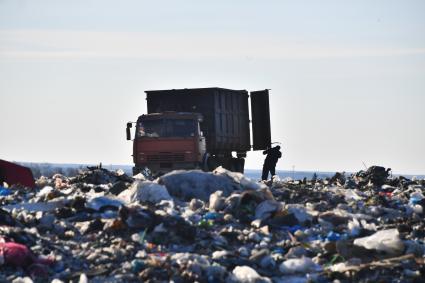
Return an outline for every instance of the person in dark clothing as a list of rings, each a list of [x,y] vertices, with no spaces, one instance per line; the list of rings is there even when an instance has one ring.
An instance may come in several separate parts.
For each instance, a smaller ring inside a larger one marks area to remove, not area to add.
[[[276,164],[278,160],[282,155],[280,151],[280,146],[275,146],[277,147],[270,148],[262,152],[265,156],[267,154],[263,165],[262,176],[262,180],[267,180],[270,171],[271,177],[276,174],[275,171]]]

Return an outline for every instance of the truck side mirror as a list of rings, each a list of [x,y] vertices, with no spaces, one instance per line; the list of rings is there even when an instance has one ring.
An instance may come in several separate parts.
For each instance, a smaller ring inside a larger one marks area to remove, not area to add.
[[[126,136],[127,140],[131,140],[131,135],[130,128],[132,128],[132,124],[130,121],[128,124],[127,122],[126,132]]]

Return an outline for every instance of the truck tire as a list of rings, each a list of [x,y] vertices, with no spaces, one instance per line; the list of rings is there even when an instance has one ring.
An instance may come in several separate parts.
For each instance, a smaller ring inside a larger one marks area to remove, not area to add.
[[[235,171],[237,172],[244,173],[244,169],[245,159],[243,158],[239,158],[235,159]]]
[[[203,170],[209,172],[211,172],[217,168],[220,164],[217,158],[208,154],[204,154],[205,158],[203,164]]]
[[[244,167],[245,159],[243,158],[232,158],[232,166],[231,171],[242,173],[244,172]]]
[[[140,173],[141,170],[139,170],[141,169],[137,167],[133,167],[132,170],[133,176],[138,175],[136,174]]]

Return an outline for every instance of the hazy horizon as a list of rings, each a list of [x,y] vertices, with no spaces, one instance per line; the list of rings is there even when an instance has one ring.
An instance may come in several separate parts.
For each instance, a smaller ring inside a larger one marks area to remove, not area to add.
[[[146,111],[144,90],[208,87],[254,90],[270,89],[272,140],[282,142],[283,158],[278,162],[277,169],[330,172],[363,170],[365,165],[382,165],[404,174],[425,174],[425,112],[423,108],[425,104],[425,2],[418,0],[339,1],[335,0],[315,1],[216,1],[212,2],[186,1],[124,1],[2,0],[0,4],[0,103],[1,107],[0,132],[0,158],[27,162],[132,164],[132,143],[125,140],[125,125]],[[248,152],[246,168],[261,168],[264,158],[261,152]]]
[[[331,171],[305,170],[293,167],[295,168],[289,168],[277,169],[277,173],[282,172],[288,173],[292,172],[305,173],[334,174],[337,172],[343,172],[347,174],[351,174],[363,170],[364,172],[368,168],[364,167],[356,171],[349,171],[341,169],[342,170]],[[98,163],[52,163],[47,161],[43,162],[22,161],[16,160],[10,160],[8,161],[19,163],[24,165],[29,164],[35,164],[42,165],[74,167],[85,166],[96,166],[100,164]],[[117,168],[126,167],[130,168],[134,166],[134,164],[108,164],[102,163],[102,168],[109,169],[115,170]],[[393,175],[411,176],[415,176],[423,178],[425,177],[425,174],[410,174],[403,172],[392,171]],[[245,168],[245,176],[247,171],[258,171],[260,178],[262,169],[261,166],[256,168]]]

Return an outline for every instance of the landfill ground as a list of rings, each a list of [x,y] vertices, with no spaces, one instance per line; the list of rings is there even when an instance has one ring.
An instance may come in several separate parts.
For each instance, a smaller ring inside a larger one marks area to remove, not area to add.
[[[0,188],[0,282],[271,282],[425,282],[424,214],[425,198],[425,181],[401,177],[391,178],[385,168],[373,167],[349,176],[339,173],[330,179],[296,180],[275,178],[266,182],[259,182],[219,167],[214,172],[190,171],[174,171],[153,180],[140,174],[130,178],[121,171],[110,171],[100,168],[88,168],[72,178],[57,174],[50,178],[42,177],[36,180],[37,188],[28,188],[16,185]]]

